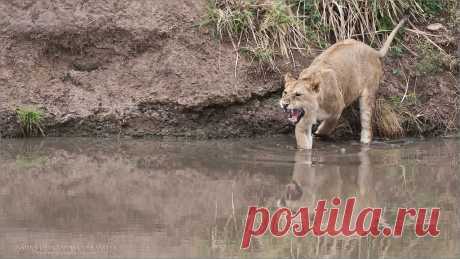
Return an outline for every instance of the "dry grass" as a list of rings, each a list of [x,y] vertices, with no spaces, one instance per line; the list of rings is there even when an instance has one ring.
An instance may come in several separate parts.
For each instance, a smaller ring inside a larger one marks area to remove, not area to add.
[[[395,138],[404,136],[404,130],[401,124],[399,114],[395,110],[393,106],[383,99],[378,99],[375,105],[375,109],[373,119],[373,124],[375,128],[376,133],[380,136],[386,138]]]
[[[253,1],[221,0],[214,0],[209,2],[208,13],[204,24],[213,26],[218,37],[222,39],[229,39],[237,52],[243,49],[253,54],[252,59],[258,62],[273,65],[276,56],[280,56],[289,58],[293,58],[293,50],[306,50],[310,44],[306,36],[305,26],[301,19],[292,14],[291,8],[283,1],[271,1],[267,3],[258,4]]]
[[[224,0],[211,0],[209,4],[208,12],[205,23],[212,26],[215,30],[217,36],[224,40],[229,39],[236,51],[243,50],[244,53],[249,55],[251,61],[257,63],[259,67],[263,70],[268,67],[272,67],[276,71],[275,58],[280,57],[288,58],[294,61],[294,51],[298,51],[302,52],[309,49],[309,46],[314,44],[308,39],[305,24],[300,17],[294,15],[290,6],[284,1],[272,1]]]
[[[419,19],[424,17],[424,12],[417,0],[397,0],[381,1],[359,0],[339,0],[335,1],[327,0],[316,0],[312,1],[304,0],[300,0],[298,4],[301,6],[308,2],[314,2],[315,7],[321,15],[321,25],[330,29],[335,41],[351,38],[367,39],[371,43],[378,39],[377,35],[382,32],[392,29],[398,22],[405,13],[410,13],[413,19]]]
[[[274,54],[270,48],[266,47],[248,47],[246,48],[241,48],[241,52],[247,57],[252,64],[257,64],[255,73],[259,74],[266,76],[267,74],[278,70],[276,63],[275,64]]]
[[[292,50],[294,49],[299,50],[308,48],[309,42],[306,36],[305,26],[299,18],[293,14],[289,6],[280,1],[271,5],[268,9],[264,17],[260,26],[260,37],[264,40],[271,43],[271,49],[279,50],[281,55],[287,57],[293,55]]]
[[[442,15],[448,16],[451,21],[455,15],[453,11],[458,5],[457,0],[289,0],[296,8],[298,14],[301,15],[308,25],[317,28],[316,33],[322,34],[326,33],[332,36],[328,41],[334,41],[352,38],[358,38],[372,43],[376,41],[381,41],[379,35],[393,29],[394,26],[400,21],[402,17],[407,15],[413,21],[423,21],[430,17]]]
[[[210,25],[222,40],[230,40],[237,52],[243,48],[265,53],[270,53],[270,59],[265,56],[256,62],[272,64],[278,56],[292,59],[293,63],[296,50],[303,54],[312,47],[326,48],[329,43],[349,38],[356,38],[366,41],[371,44],[382,41],[381,35],[392,29],[405,14],[409,14],[412,21],[423,20],[434,13],[441,12],[443,7],[449,7],[453,0],[315,0],[209,0],[208,11],[203,25]],[[259,56],[254,55],[255,59]]]

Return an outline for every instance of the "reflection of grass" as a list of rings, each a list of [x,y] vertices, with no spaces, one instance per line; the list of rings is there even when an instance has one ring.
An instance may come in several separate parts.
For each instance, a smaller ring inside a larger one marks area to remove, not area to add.
[[[19,168],[23,169],[27,169],[36,167],[44,165],[47,161],[47,157],[35,154],[28,154],[24,155],[17,155],[16,158],[16,166]]]
[[[381,236],[375,238],[371,237],[362,238],[352,237],[314,237],[310,234],[302,238],[295,238],[291,233],[281,238],[274,238],[268,230],[262,237],[254,237],[251,242],[251,249],[243,251],[240,248],[242,234],[247,211],[237,209],[234,215],[230,214],[226,217],[216,218],[215,223],[211,225],[211,245],[202,242],[197,244],[202,255],[210,255],[222,257],[245,258],[321,258],[333,255],[340,255],[352,258],[357,258],[357,254],[367,254],[369,258],[378,258],[388,252],[402,254],[415,253],[415,255],[424,254],[411,246],[426,246],[422,250],[429,250],[435,254],[440,254],[432,249],[439,247],[440,243],[433,245],[433,240],[427,239],[423,240],[416,237],[413,231],[415,222],[412,218],[407,220],[403,237],[398,239],[388,239]],[[398,207],[432,207],[436,205],[436,197],[422,192],[406,193],[405,187],[401,186],[395,189],[397,197],[402,194],[415,198],[407,201],[385,203],[384,220],[389,226],[394,227],[394,221]],[[420,178],[416,175],[409,174],[407,179],[412,186],[414,180]],[[408,171],[413,172],[418,166],[409,165]],[[390,178],[398,177],[397,167]],[[256,226],[260,225],[260,218],[256,217]]]
[[[309,235],[303,238],[296,238],[289,234],[281,238],[277,238],[271,235],[269,228],[263,237],[253,237],[251,241],[251,246],[249,250],[241,251],[241,241],[246,215],[246,210],[237,210],[235,216],[230,215],[226,218],[218,218],[215,225],[212,226],[211,239],[213,254],[216,253],[225,257],[252,258],[256,258],[261,256],[269,258],[302,258],[306,256],[318,256],[314,253],[318,248],[319,244],[329,243],[332,239],[323,237],[319,238]],[[320,254],[334,254],[336,251],[320,251]],[[255,226],[259,226],[261,218],[256,216],[255,222]],[[273,207],[270,213],[274,213]]]

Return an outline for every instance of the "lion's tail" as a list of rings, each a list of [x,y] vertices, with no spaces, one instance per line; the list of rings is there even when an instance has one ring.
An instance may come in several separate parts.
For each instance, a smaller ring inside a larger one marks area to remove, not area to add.
[[[404,17],[399,23],[394,30],[393,30],[388,38],[384,44],[384,46],[380,49],[379,54],[380,57],[385,57],[388,52],[389,48],[390,50],[391,45],[397,34],[397,33],[405,23],[408,19],[407,17]]]

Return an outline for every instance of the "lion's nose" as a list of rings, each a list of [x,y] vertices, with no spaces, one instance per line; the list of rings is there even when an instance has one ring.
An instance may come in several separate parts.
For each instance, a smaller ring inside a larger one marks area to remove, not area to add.
[[[282,104],[282,107],[285,112],[287,112],[287,107],[288,109],[289,104]]]

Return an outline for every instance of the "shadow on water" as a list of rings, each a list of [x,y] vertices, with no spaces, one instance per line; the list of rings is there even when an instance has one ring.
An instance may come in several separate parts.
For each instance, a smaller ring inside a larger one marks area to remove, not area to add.
[[[375,144],[368,148],[355,143],[322,144],[312,152],[295,151],[291,138],[280,137],[267,139],[194,142],[176,141],[132,140],[64,139],[0,140],[0,257],[33,257],[37,256],[102,257],[108,256],[139,257],[178,257],[199,258],[203,257],[294,258],[460,258],[460,252],[460,186],[460,141],[455,139],[418,142],[410,141]],[[441,207],[440,236],[436,238],[418,238],[409,232],[401,238],[348,238],[314,237],[296,238],[287,236],[278,240],[267,235],[254,240],[250,251],[240,251],[242,231],[248,205],[254,205],[274,208],[281,204],[291,208],[306,207],[313,208],[318,199],[330,199],[336,197],[342,198],[357,197],[359,207],[385,207],[384,220],[391,224],[399,207]]]

